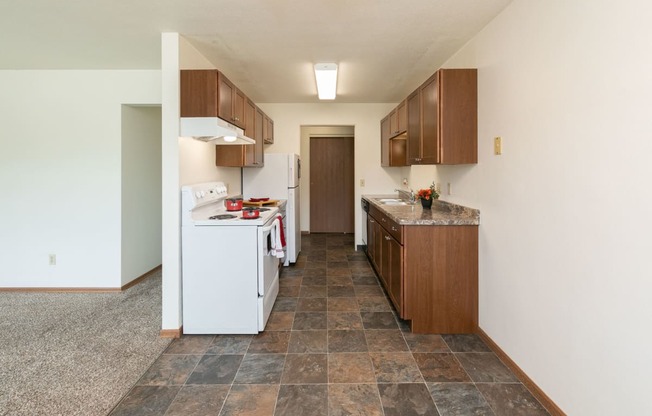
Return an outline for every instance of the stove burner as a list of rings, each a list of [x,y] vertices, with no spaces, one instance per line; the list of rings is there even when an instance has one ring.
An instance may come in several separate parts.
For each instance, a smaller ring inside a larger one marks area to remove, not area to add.
[[[221,220],[237,218],[237,216],[236,215],[228,214],[220,214],[218,215],[217,215],[209,217],[210,220]]]

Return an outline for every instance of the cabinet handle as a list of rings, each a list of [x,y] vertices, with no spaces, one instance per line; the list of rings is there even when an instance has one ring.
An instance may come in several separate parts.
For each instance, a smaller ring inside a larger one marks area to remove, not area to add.
[[[390,236],[384,236],[386,240],[389,240],[387,241],[391,240],[391,237]]]
[[[381,218],[381,219],[382,222],[386,222],[386,219],[385,218]]]
[[[399,230],[395,227],[393,226],[390,228],[394,231],[398,231]]]
[[[375,223],[375,221],[370,219],[369,222],[371,223]]]

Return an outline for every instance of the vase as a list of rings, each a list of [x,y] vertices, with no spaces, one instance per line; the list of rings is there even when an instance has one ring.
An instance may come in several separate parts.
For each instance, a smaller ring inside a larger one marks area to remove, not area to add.
[[[432,198],[428,199],[420,199],[422,206],[425,209],[431,209],[432,204],[433,200]]]

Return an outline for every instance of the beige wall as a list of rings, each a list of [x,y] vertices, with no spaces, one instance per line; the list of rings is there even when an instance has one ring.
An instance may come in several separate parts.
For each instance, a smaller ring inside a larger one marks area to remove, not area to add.
[[[91,70],[0,71],[0,187],[3,193],[0,216],[0,287],[96,287],[115,288],[121,286],[121,237],[122,187],[121,176],[122,104],[160,105],[160,71]],[[49,265],[49,253],[57,256],[56,266]]]
[[[160,106],[134,106],[122,105],[122,122],[121,177],[122,181],[121,200],[122,209],[121,218],[121,286],[128,283],[161,264],[161,110]]]
[[[647,182],[652,178],[652,100],[652,56],[649,52],[649,41],[652,37],[652,7],[648,1],[629,0],[621,2],[516,0],[444,66],[479,68],[479,164],[469,167],[437,167],[441,181],[454,183],[454,194],[443,198],[480,208],[480,325],[568,415],[652,415],[652,402],[648,400],[652,360],[645,347],[651,343],[652,303],[652,267],[649,261],[652,191]],[[492,141],[495,136],[503,136],[503,156],[492,155]]]

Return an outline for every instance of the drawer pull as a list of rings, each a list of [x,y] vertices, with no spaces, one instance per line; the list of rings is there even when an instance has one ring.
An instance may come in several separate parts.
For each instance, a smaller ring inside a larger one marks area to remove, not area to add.
[[[393,226],[391,227],[393,231],[397,231],[399,230],[395,227]]]
[[[384,236],[386,240],[389,240],[387,241],[391,240],[391,237],[390,236]]]

